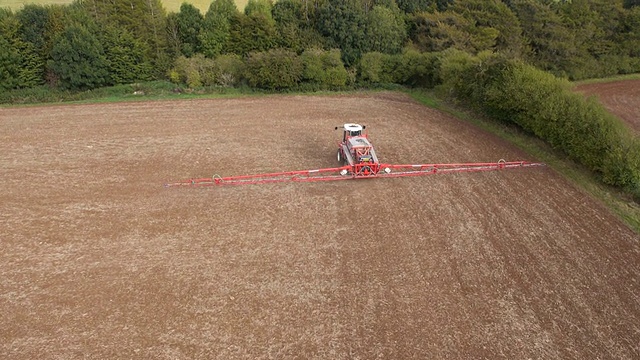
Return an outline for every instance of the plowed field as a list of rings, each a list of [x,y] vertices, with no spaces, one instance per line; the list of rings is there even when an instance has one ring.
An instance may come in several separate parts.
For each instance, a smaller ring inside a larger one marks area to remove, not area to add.
[[[596,202],[548,168],[322,183],[293,183],[217,188],[163,188],[165,182],[199,176],[231,175],[335,166],[335,151],[340,134],[332,128],[345,122],[365,123],[381,161],[392,163],[534,160],[504,141],[440,112],[419,105],[403,94],[385,93],[373,95],[299,96],[5,108],[0,110],[0,359],[173,359],[208,358],[393,359],[529,359],[640,359],[640,238]]]
[[[603,83],[586,84],[577,86],[578,91],[590,96],[596,96],[609,111],[616,115],[628,124],[631,128],[640,134],[640,80],[625,80]]]

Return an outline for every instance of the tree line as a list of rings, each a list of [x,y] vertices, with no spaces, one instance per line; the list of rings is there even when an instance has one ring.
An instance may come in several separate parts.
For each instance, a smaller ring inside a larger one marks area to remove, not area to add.
[[[338,86],[363,81],[388,81],[389,73],[378,79],[366,68],[377,55],[434,54],[453,48],[474,55],[487,51],[523,61],[537,68],[571,80],[640,72],[640,7],[636,0],[371,0],[251,0],[241,12],[232,0],[213,0],[205,14],[192,5],[184,3],[178,12],[167,13],[159,0],[77,0],[69,5],[27,5],[17,12],[0,8],[0,91],[45,86],[62,89],[79,90],[158,79],[168,79],[193,86],[232,86],[240,84],[276,89],[302,85]],[[410,78],[403,83],[424,83],[420,79]]]
[[[274,90],[294,89],[299,90],[337,89],[363,85],[398,84],[415,87],[437,88],[494,119],[516,125],[542,139],[601,176],[603,182],[626,189],[640,202],[640,138],[631,134],[599,104],[572,92],[569,80],[573,80],[640,72],[640,5],[638,0],[282,0],[250,0],[243,11],[238,10],[233,0],[214,0],[205,14],[185,2],[177,13],[166,13],[159,0],[78,0],[67,6],[28,5],[16,12],[0,8],[0,94],[32,89],[87,90],[105,86],[164,79],[188,88],[245,86]]]

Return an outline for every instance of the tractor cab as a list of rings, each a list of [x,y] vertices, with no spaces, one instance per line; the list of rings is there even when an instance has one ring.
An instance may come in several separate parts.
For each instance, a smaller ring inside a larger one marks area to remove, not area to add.
[[[346,142],[348,138],[359,136],[362,136],[362,133],[365,128],[366,127],[358,124],[347,123],[349,124],[343,124],[343,141]]]

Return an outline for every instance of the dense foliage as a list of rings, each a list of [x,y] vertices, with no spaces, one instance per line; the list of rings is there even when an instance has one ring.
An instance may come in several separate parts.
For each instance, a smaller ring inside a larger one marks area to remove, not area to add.
[[[599,174],[610,184],[633,188],[640,194],[640,141],[626,134],[600,105],[572,93],[565,81],[640,72],[640,2],[631,0],[283,0],[250,0],[244,10],[237,9],[234,0],[213,0],[205,14],[190,4],[183,4],[179,12],[167,14],[159,0],[78,0],[69,6],[28,5],[16,12],[0,8],[0,99],[11,99],[18,93],[45,99],[43,92],[77,91],[108,86],[167,79],[180,88],[248,86],[276,91],[334,89],[392,83],[416,87],[439,88],[495,118],[515,124],[545,140]]]
[[[442,53],[442,86],[462,100],[496,119],[517,125],[562,150],[571,157],[602,176],[605,183],[630,189],[640,196],[640,139],[632,135],[617,118],[610,114],[598,103],[572,91],[570,83],[522,62],[499,55],[484,53],[474,56],[455,50]]]
[[[183,59],[215,59],[220,56],[237,55],[244,62],[269,59],[268,54],[292,52],[299,56],[309,49],[340,50],[340,58],[351,80],[356,73],[362,75],[356,82],[397,82],[417,86],[434,85],[432,80],[405,78],[396,81],[396,74],[372,73],[375,59],[394,58],[399,72],[414,73],[402,68],[402,54],[413,54],[415,61],[421,58],[415,54],[431,54],[451,49],[461,50],[472,55],[488,51],[513,59],[518,59],[537,68],[572,80],[640,72],[640,8],[637,1],[623,0],[336,0],[250,0],[245,9],[237,9],[234,0],[213,0],[204,15],[192,5],[184,3],[178,12],[167,14],[159,0],[79,0],[68,6],[27,5],[15,13],[7,9],[0,9],[0,91],[23,89],[47,84],[54,87],[75,90],[169,78]],[[233,83],[263,84],[244,77],[244,73]],[[297,83],[318,83],[317,79],[302,77]],[[285,83],[267,88],[290,88]]]

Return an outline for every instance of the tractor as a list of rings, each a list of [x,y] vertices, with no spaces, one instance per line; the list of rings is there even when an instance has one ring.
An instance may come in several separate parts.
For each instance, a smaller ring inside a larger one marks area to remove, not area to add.
[[[305,170],[287,171],[262,174],[231,176],[223,177],[216,174],[211,177],[189,179],[165,184],[166,187],[185,186],[207,186],[257,184],[293,181],[298,182],[331,181],[338,180],[372,178],[389,178],[419,176],[443,173],[466,172],[474,172],[542,166],[545,164],[525,161],[517,161],[507,162],[501,159],[497,162],[426,164],[381,164],[367,135],[363,132],[367,126],[351,123],[346,123],[341,127],[343,132],[342,139],[338,144],[337,159],[340,164],[339,167]],[[335,131],[340,128],[335,126]]]
[[[363,132],[367,127],[359,124],[348,123],[343,125],[343,132],[342,141],[338,143],[337,158],[338,162],[342,164],[351,167],[351,171],[354,176],[361,177],[373,176],[377,175],[381,168],[381,166],[376,155],[374,148],[368,138],[367,134]],[[342,171],[344,176],[349,172],[346,168],[347,172]],[[390,168],[385,168],[385,172],[389,172]],[[339,127],[335,127],[336,131]]]

